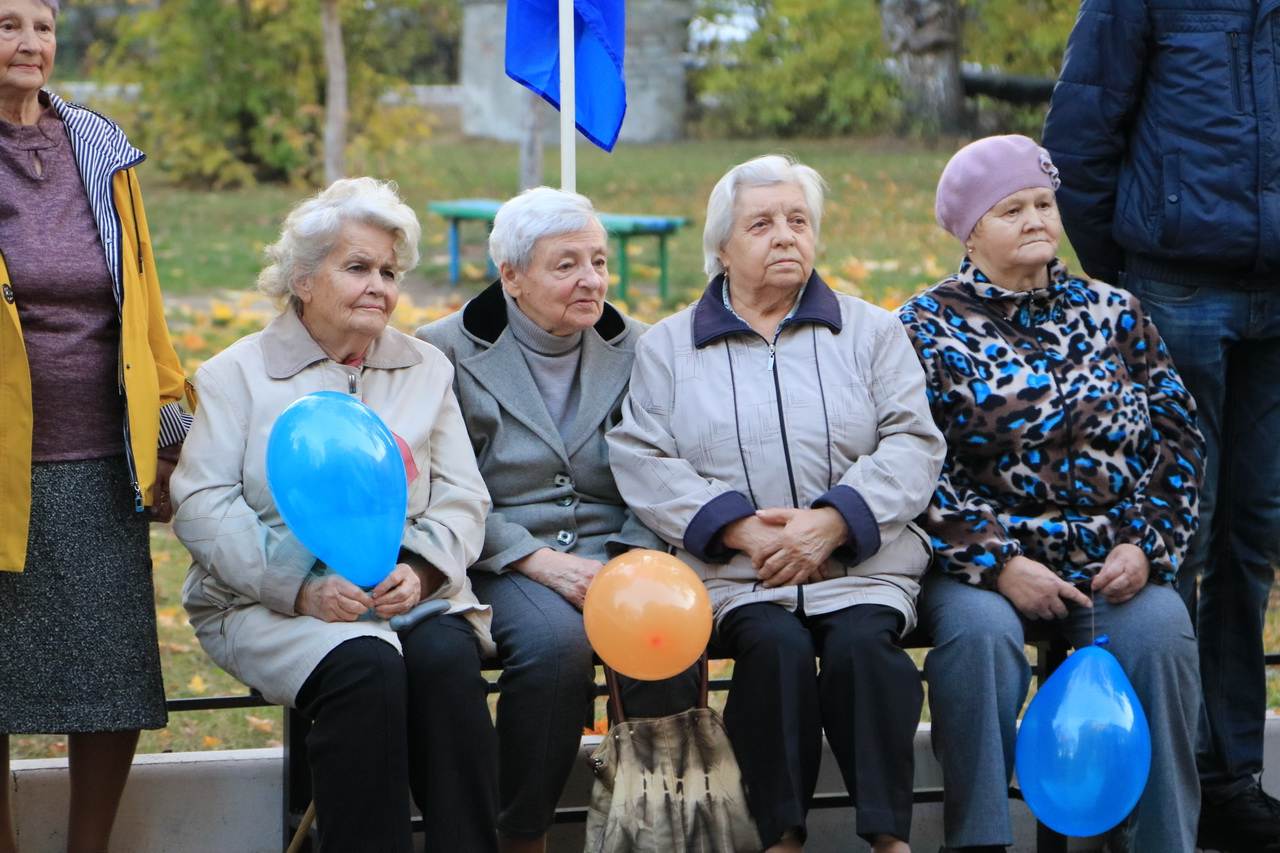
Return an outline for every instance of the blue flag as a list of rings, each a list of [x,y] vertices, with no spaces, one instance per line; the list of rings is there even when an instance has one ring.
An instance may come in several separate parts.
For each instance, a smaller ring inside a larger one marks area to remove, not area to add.
[[[609,152],[616,143],[626,111],[626,96],[624,76],[625,26],[624,0],[574,0],[574,10],[576,126],[590,141]],[[505,69],[508,76],[540,95],[555,107],[560,108],[558,21],[557,0],[508,0],[506,27]]]

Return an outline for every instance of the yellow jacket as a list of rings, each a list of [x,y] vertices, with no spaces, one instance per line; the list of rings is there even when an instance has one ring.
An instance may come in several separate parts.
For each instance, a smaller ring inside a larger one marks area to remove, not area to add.
[[[91,111],[67,104],[50,93],[49,98],[64,121],[107,256],[121,321],[120,373],[127,414],[123,437],[138,510],[152,504],[158,448],[181,441],[191,421],[175,404],[184,395],[184,375],[168,333],[146,217],[134,168],[144,156],[131,146],[117,125]],[[0,245],[0,518],[0,571],[21,572],[24,567],[30,519],[31,489],[32,407],[30,374],[17,306]]]

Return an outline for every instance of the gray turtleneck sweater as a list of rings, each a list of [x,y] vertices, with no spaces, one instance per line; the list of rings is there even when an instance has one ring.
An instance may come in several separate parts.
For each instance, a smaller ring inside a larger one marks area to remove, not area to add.
[[[576,380],[581,358],[582,331],[566,336],[553,335],[540,327],[521,310],[516,300],[504,291],[509,328],[519,346],[552,421],[564,439],[577,411],[580,395]]]

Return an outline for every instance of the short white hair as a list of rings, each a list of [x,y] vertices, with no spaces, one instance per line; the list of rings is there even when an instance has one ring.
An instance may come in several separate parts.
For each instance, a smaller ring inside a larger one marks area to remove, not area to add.
[[[717,183],[709,196],[703,237],[704,269],[710,279],[725,271],[718,254],[729,238],[732,230],[738,193],[741,188],[794,184],[802,190],[807,205],[815,241],[819,236],[826,184],[817,171],[787,156],[774,154],[762,156],[734,166]]]
[[[272,299],[297,307],[296,286],[317,270],[325,257],[333,250],[345,225],[353,222],[380,228],[393,235],[396,281],[419,262],[420,223],[412,208],[403,202],[394,183],[361,177],[337,180],[326,189],[294,206],[285,220],[279,239],[264,250],[268,264],[257,278],[258,289]]]
[[[541,239],[585,230],[592,224],[604,230],[591,201],[581,194],[541,186],[526,190],[503,204],[496,213],[492,230],[489,237],[489,254],[494,264],[500,269],[503,264],[510,264],[517,272],[525,272],[532,260],[535,244]]]

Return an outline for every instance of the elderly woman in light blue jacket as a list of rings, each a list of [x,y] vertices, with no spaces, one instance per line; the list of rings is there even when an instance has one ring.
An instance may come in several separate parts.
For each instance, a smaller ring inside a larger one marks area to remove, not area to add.
[[[630,548],[664,548],[665,544],[636,519],[619,494],[609,467],[605,431],[617,422],[631,372],[635,342],[645,327],[606,302],[608,239],[588,198],[542,187],[528,191],[504,204],[496,216],[489,246],[501,278],[453,315],[418,330],[417,336],[441,349],[455,365],[455,389],[481,472],[494,503],[486,520],[483,552],[469,573],[479,599],[493,607],[493,634],[503,666],[498,706],[500,810],[498,825],[503,851],[539,851],[579,748],[581,731],[594,694],[594,667],[580,612],[588,585],[605,560]],[[629,717],[671,712],[697,697],[668,695],[667,686],[624,685],[624,701]]]
[[[830,289],[813,268],[823,202],[823,184],[816,171],[781,157],[770,155],[733,167],[712,190],[703,240],[709,284],[699,302],[654,326],[640,341],[622,423],[609,434],[612,468],[623,496],[639,517],[703,577],[715,608],[717,644],[736,661],[725,717],[763,842],[773,851],[801,848],[807,804],[815,785],[823,729],[857,807],[857,831],[878,851],[906,851],[911,818],[912,742],[923,697],[917,670],[896,641],[915,624],[919,579],[932,556],[926,538],[910,521],[927,506],[946,450],[926,402],[923,374],[906,335],[890,313]]]

